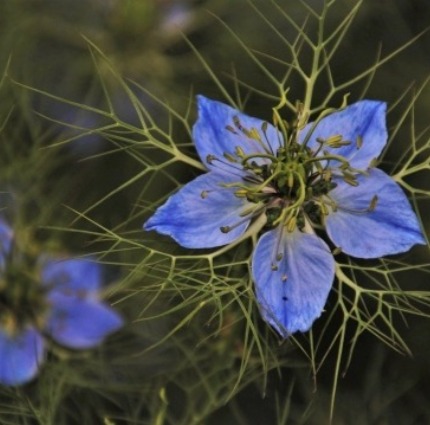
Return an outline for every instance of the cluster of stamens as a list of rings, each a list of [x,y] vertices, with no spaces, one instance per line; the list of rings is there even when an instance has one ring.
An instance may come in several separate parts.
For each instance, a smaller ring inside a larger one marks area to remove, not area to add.
[[[225,127],[230,133],[248,138],[250,147],[257,143],[260,148],[253,153],[246,153],[242,147],[236,145],[231,152],[225,152],[222,159],[211,154],[207,156],[207,162],[212,165],[220,164],[225,169],[227,165],[230,172],[238,175],[238,182],[222,184],[223,188],[233,189],[236,197],[245,198],[252,204],[241,213],[243,219],[231,226],[221,226],[220,231],[227,233],[249,219],[264,213],[267,219],[266,226],[270,228],[282,225],[291,233],[297,227],[301,230],[308,225],[316,228],[323,226],[325,217],[332,211],[343,208],[329,194],[337,185],[336,180],[340,179],[354,187],[359,185],[358,176],[369,174],[364,170],[354,169],[345,157],[335,154],[335,149],[355,143],[357,150],[362,147],[362,140],[359,136],[356,141],[347,141],[338,133],[326,139],[317,138],[318,147],[313,150],[306,146],[311,134],[305,135],[305,139],[299,142],[298,135],[305,125],[298,109],[298,118],[292,125],[275,118],[275,123],[279,131],[279,147],[275,150],[267,137],[268,123],[263,123],[260,129],[243,127],[238,117],[234,117],[232,125]],[[375,209],[377,202],[376,194],[365,210],[349,211],[359,214],[369,212]],[[202,191],[202,197],[207,196],[210,191]]]

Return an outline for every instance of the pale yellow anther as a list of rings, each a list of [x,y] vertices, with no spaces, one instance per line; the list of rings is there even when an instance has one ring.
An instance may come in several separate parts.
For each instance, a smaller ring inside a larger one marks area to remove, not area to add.
[[[296,216],[292,216],[287,222],[286,227],[288,232],[291,233],[295,230],[297,223],[297,218]]]
[[[245,156],[245,152],[243,150],[240,146],[236,146],[235,148],[235,152],[237,156],[242,157],[244,157]]]
[[[260,142],[262,141],[261,138],[261,137],[257,129],[253,128],[249,131],[249,136],[250,138]]]
[[[234,193],[236,197],[242,198],[246,197],[249,192],[248,190],[244,189],[239,189],[234,192]]]

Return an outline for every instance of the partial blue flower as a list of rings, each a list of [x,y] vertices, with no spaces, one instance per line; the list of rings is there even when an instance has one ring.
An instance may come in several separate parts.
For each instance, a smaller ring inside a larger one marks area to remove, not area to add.
[[[29,326],[16,333],[11,333],[0,328],[0,384],[11,386],[23,384],[35,377],[44,358],[44,342],[41,333],[33,327]]]
[[[253,254],[252,270],[255,281],[257,298],[263,318],[275,328],[281,336],[287,337],[291,330],[304,332],[310,328],[315,318],[319,316],[324,306],[334,278],[335,268],[335,263],[329,248],[323,240],[314,234],[307,234],[296,229],[291,233],[282,230],[282,226],[278,227],[262,235]]]
[[[388,138],[385,119],[386,103],[378,101],[363,100],[331,114],[314,123],[300,124],[301,115],[292,126],[279,128],[259,119],[250,117],[222,103],[198,96],[198,119],[193,128],[193,138],[198,153],[208,172],[192,181],[172,195],[144,224],[145,230],[153,230],[171,237],[186,248],[210,248],[228,244],[238,239],[253,220],[262,215],[266,218],[266,225],[253,253],[252,270],[257,301],[264,319],[284,338],[297,331],[306,332],[321,314],[326,303],[335,275],[335,262],[330,248],[319,235],[320,229],[325,228],[333,245],[345,253],[358,258],[373,258],[405,252],[416,244],[426,244],[418,220],[402,188],[382,171],[374,167],[374,162],[385,147]]]
[[[47,347],[46,337],[65,347],[78,350],[93,348],[102,343],[105,338],[123,326],[123,318],[102,300],[99,293],[102,286],[101,265],[89,260],[79,259],[54,259],[41,257],[39,263],[39,270],[36,280],[26,281],[21,269],[21,264],[16,265],[11,258],[1,264],[0,273],[2,284],[0,290],[0,300],[3,305],[0,320],[0,384],[14,386],[26,383],[35,377],[44,361]],[[9,226],[0,219],[0,245],[8,256],[10,237],[13,233]],[[6,303],[12,292],[21,294],[19,299],[14,299],[15,304],[22,302],[23,306],[15,311]],[[22,285],[21,291],[7,291],[14,285]]]

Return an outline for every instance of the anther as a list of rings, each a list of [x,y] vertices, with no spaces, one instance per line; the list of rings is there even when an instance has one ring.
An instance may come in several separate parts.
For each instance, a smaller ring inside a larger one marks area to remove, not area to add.
[[[261,129],[263,133],[266,133],[268,127],[268,123],[265,121],[264,121],[261,126]]]
[[[250,137],[250,133],[246,128],[242,126],[238,117],[236,116],[234,116],[233,119],[234,125],[244,134],[248,137]]]
[[[234,128],[232,126],[228,125],[224,128],[230,132],[236,135],[238,135],[238,134]]]
[[[368,209],[369,212],[373,212],[375,209],[377,205],[379,199],[377,195],[374,195],[374,196],[371,201],[369,206]]]
[[[229,226],[221,226],[220,229],[221,232],[225,234],[230,232],[233,229]]]
[[[206,199],[209,193],[209,191],[205,190],[203,190],[200,195],[202,199]]]
[[[236,163],[238,162],[236,158],[232,155],[226,152],[223,153],[224,158],[228,160],[228,161],[232,163]]]
[[[339,134],[339,135],[330,136],[326,141],[326,144],[329,146],[333,146],[342,141],[342,135]]]
[[[238,116],[233,116],[233,120],[234,124],[238,129],[242,129],[243,128],[241,124]]]
[[[236,146],[235,151],[236,155],[242,158],[243,157],[245,156],[245,152],[243,150],[240,146]]]
[[[245,198],[247,196],[248,192],[247,190],[243,189],[239,189],[234,192],[234,195],[239,198]]]
[[[212,154],[208,154],[206,158],[207,163],[211,164],[212,166],[213,160],[214,162],[217,158],[216,156]]]
[[[356,143],[356,148],[359,149],[361,148],[363,144],[363,140],[362,136],[358,135],[360,136],[357,136]]]
[[[278,271],[278,266],[276,264],[272,263],[271,268],[272,271]]]
[[[286,274],[283,274],[282,279],[281,277],[282,281],[282,282],[286,282],[288,278]]]
[[[356,179],[351,178],[347,176],[344,176],[343,181],[344,179],[344,182],[354,187],[360,186],[359,185],[359,184]]]
[[[336,135],[328,138],[326,142],[327,146],[334,148],[338,148],[351,145],[351,142],[349,141],[343,140],[341,135]]]

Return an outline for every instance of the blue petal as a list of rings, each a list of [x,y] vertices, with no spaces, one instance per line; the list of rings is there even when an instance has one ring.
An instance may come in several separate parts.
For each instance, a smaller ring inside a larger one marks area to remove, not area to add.
[[[50,259],[43,262],[41,274],[43,284],[53,291],[57,291],[69,295],[82,296],[86,296],[97,293],[101,285],[101,268],[99,264],[93,261],[82,259],[74,259],[54,260]]]
[[[320,121],[310,138],[307,146],[315,151],[320,145],[316,139],[319,138],[326,139],[331,136],[342,135],[344,140],[352,142],[350,145],[337,148],[327,148],[325,150],[331,153],[343,156],[349,160],[351,166],[357,169],[367,169],[373,159],[378,157],[383,149],[387,141],[386,116],[386,103],[378,101],[364,100],[355,103],[338,112],[331,114]],[[310,130],[313,123],[309,123],[300,133],[300,138],[302,142]],[[360,136],[362,140],[362,147],[357,147],[357,140]],[[333,165],[337,164],[333,160]]]
[[[110,307],[99,301],[69,297],[56,293],[48,296],[52,306],[45,330],[55,341],[64,346],[75,349],[85,349],[94,347],[100,344],[105,337],[123,327],[123,319]]]
[[[170,236],[182,246],[188,248],[209,248],[227,244],[238,238],[246,229],[250,220],[246,220],[228,233],[221,232],[220,227],[225,226],[233,226],[245,218],[239,216],[243,210],[251,204],[243,198],[239,198],[234,195],[235,189],[222,188],[219,184],[239,182],[243,184],[240,177],[229,174],[222,174],[218,172],[209,172],[198,177],[183,187],[168,199],[144,225],[144,230],[155,230],[160,233]],[[203,191],[208,191],[207,196],[201,196]]]
[[[3,330],[0,330],[0,384],[11,386],[23,384],[29,381],[35,377],[43,360],[44,354],[44,345],[43,340],[39,332],[32,328],[27,328],[14,335],[9,334]]]
[[[257,299],[263,318],[277,330],[281,336],[285,337],[297,331],[303,332],[309,330],[313,323],[321,314],[333,282],[335,265],[333,257],[324,241],[314,234],[305,234],[296,229],[293,233],[288,233],[279,227],[264,234],[260,239],[254,252],[252,267]],[[282,254],[282,259],[276,258],[278,254]],[[277,270],[273,270],[272,265],[277,266]]]
[[[5,265],[7,255],[9,254],[12,246],[13,232],[11,228],[4,220],[0,218],[0,269],[3,269]]]
[[[247,130],[256,129],[259,133],[264,143],[270,147],[275,154],[282,140],[282,136],[275,127],[268,123],[266,132],[267,140],[262,131],[262,126],[265,121],[256,118],[250,117],[231,107],[220,102],[211,100],[202,96],[198,96],[198,119],[193,128],[193,139],[199,155],[202,161],[207,167],[220,169],[231,170],[231,167],[225,166],[218,161],[211,165],[207,163],[207,155],[214,155],[222,160],[225,152],[234,156],[235,148],[239,146],[246,154],[261,153],[265,152],[262,146],[255,140],[248,137],[235,126],[234,121],[234,117],[238,118],[242,127],[246,128]],[[227,125],[234,129],[236,134],[226,129]]]
[[[356,188],[338,179],[338,186],[329,192],[329,196],[337,203],[338,207],[337,211],[330,213],[326,220],[327,232],[332,241],[347,254],[360,258],[377,258],[387,255],[401,253],[408,250],[415,244],[426,244],[418,220],[407,198],[399,185],[381,170],[377,169],[371,169],[369,177],[359,176],[357,180],[359,184]],[[371,212],[364,212],[369,206],[372,199],[376,194],[378,198],[375,209]]]

